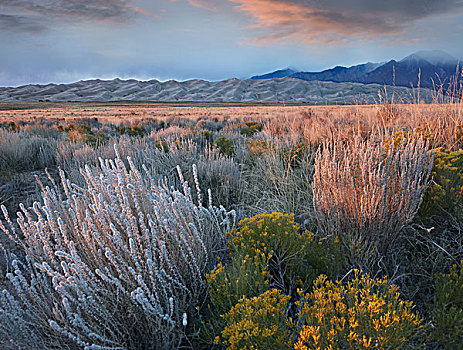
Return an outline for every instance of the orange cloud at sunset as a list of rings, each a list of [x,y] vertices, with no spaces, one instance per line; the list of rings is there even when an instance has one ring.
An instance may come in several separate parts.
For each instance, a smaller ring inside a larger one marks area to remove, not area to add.
[[[146,15],[148,15],[152,14],[151,11],[147,10],[143,8],[138,7],[134,7],[134,10],[140,13],[142,13]]]
[[[462,3],[455,0],[437,0],[433,2],[425,1],[406,1],[392,0],[397,6],[384,6],[382,1],[374,1],[356,0],[352,1],[334,0],[316,1],[312,0],[228,0],[239,5],[235,7],[240,11],[252,17],[256,23],[250,27],[264,29],[266,33],[254,38],[259,42],[266,42],[290,38],[294,38],[309,43],[320,41],[327,42],[336,42],[348,38],[364,38],[396,35],[404,32],[408,25],[415,20],[441,13],[446,13],[462,7]]]

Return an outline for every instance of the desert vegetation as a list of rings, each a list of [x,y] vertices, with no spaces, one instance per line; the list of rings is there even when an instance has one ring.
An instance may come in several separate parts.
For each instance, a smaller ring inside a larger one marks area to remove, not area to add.
[[[453,94],[436,94],[434,103],[382,104],[363,106],[237,106],[181,107],[64,105],[46,108],[14,109],[0,112],[0,345],[6,349],[406,349],[457,349],[463,347],[463,99]]]

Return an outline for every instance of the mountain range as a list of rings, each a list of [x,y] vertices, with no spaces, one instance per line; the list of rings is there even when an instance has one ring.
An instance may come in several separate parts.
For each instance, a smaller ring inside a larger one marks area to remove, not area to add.
[[[442,51],[421,51],[406,57],[399,61],[392,60],[384,63],[368,63],[347,67],[339,66],[319,72],[304,72],[289,68],[254,76],[248,79],[228,79],[221,81],[208,81],[196,79],[181,82],[173,80],[163,82],[156,80],[143,81],[114,79],[110,80],[89,80],[66,84],[28,85],[17,87],[0,87],[0,102],[45,101],[61,102],[74,101],[96,101],[100,102],[113,101],[160,101],[164,102],[181,101],[205,102],[203,101],[246,102],[299,103],[303,102],[318,103],[372,103],[378,100],[378,92],[382,90],[387,99],[394,95],[406,100],[413,100],[413,91],[411,87],[421,86],[421,98],[425,101],[431,101],[434,83],[443,83],[445,87],[458,70],[459,61]]]
[[[250,78],[256,80],[268,79],[286,77],[290,77],[308,81],[352,82],[366,84],[394,85],[395,86],[433,88],[442,86],[446,87],[459,71],[460,61],[448,54],[442,51],[435,50],[433,51],[421,51],[410,55],[399,61],[393,60],[381,63],[370,63],[361,64],[349,67],[339,66],[319,72],[309,72],[297,71],[293,69],[284,69],[262,75],[257,75]]]

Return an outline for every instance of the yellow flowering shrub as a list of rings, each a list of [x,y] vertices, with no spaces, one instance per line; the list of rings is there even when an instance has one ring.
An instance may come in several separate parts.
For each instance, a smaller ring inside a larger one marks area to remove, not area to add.
[[[203,326],[203,334],[206,342],[210,342],[213,338],[223,330],[224,325],[223,320],[220,316],[228,312],[244,297],[248,298],[257,296],[274,287],[283,291],[296,290],[297,287],[307,289],[319,273],[328,273],[327,268],[329,259],[324,247],[314,240],[313,234],[307,231],[300,233],[300,227],[293,221],[295,216],[281,213],[264,214],[244,219],[239,222],[238,227],[227,234],[230,251],[230,259],[217,264],[216,268],[206,275],[206,283],[208,287],[209,303],[205,311],[209,320]]]
[[[427,216],[439,214],[440,215],[448,213],[455,216],[459,216],[463,202],[463,150],[455,151],[446,151],[441,148],[434,149],[434,162],[431,174],[432,178],[432,184],[425,195],[420,213],[423,216]]]
[[[209,288],[209,296],[212,304],[218,314],[222,314],[226,312],[240,300],[244,296],[256,296],[268,289],[269,281],[270,277],[269,273],[261,268],[262,265],[253,263],[250,259],[244,259],[240,261],[235,261],[225,267],[221,262],[217,266],[213,271],[206,275],[206,283]],[[258,261],[259,257],[253,260]]]
[[[391,150],[394,154],[402,143],[406,143],[409,141],[422,139],[428,141],[429,145],[435,144],[435,135],[431,131],[429,125],[424,126],[426,127],[416,127],[414,130],[410,131],[401,130],[396,132],[390,137],[385,139],[386,150],[385,155],[387,156]]]
[[[263,140],[257,139],[253,139],[246,142],[246,146],[251,155],[260,156],[264,154],[272,152],[272,144]]]
[[[436,276],[435,285],[436,290],[434,298],[434,308],[433,312],[434,328],[434,339],[443,345],[447,349],[455,349],[463,347],[463,260],[459,269],[456,264],[451,270],[449,274],[440,274]]]
[[[226,324],[221,334],[221,338],[217,336],[216,343],[225,345],[230,350],[291,349],[294,341],[294,336],[291,330],[292,322],[286,315],[287,311],[287,307],[290,297],[282,294],[281,292],[275,289],[271,289],[258,296],[251,298],[243,298],[227,313],[222,316]]]
[[[415,339],[421,327],[421,321],[412,311],[413,307],[412,302],[401,300],[397,286],[388,284],[387,279],[372,279],[356,270],[354,279],[345,285],[340,282],[332,282],[322,275],[315,282],[313,292],[302,297],[296,304],[299,310],[297,315],[300,322],[301,330],[297,341],[294,346],[294,350],[321,349],[392,349],[407,348]]]
[[[248,137],[251,137],[258,132],[262,131],[263,126],[257,123],[258,122],[249,121],[244,123],[244,126],[240,123],[237,124],[237,126],[240,130],[241,134]]]
[[[227,234],[230,248],[238,261],[246,261],[250,259],[255,266],[261,265],[260,270],[269,272],[272,277],[272,282],[279,283],[280,289],[297,280],[309,286],[319,273],[326,273],[329,258],[325,249],[314,238],[312,233],[308,231],[300,232],[300,226],[294,222],[294,214],[286,214],[275,212],[270,214],[266,213],[243,219],[239,223],[239,230],[235,229]]]

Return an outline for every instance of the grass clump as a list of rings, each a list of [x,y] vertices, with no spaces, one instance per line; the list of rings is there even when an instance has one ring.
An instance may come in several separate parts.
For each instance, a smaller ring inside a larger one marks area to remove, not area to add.
[[[315,158],[315,170],[313,183],[314,205],[319,232],[327,238],[337,234],[345,248],[350,265],[368,271],[376,272],[380,263],[385,263],[389,255],[400,243],[403,228],[413,220],[421,204],[424,193],[427,188],[429,175],[432,167],[432,153],[428,153],[428,144],[422,139],[401,140],[395,147],[395,152],[389,151],[387,138],[371,138],[365,141],[358,139],[348,144],[333,140],[321,146]]]

